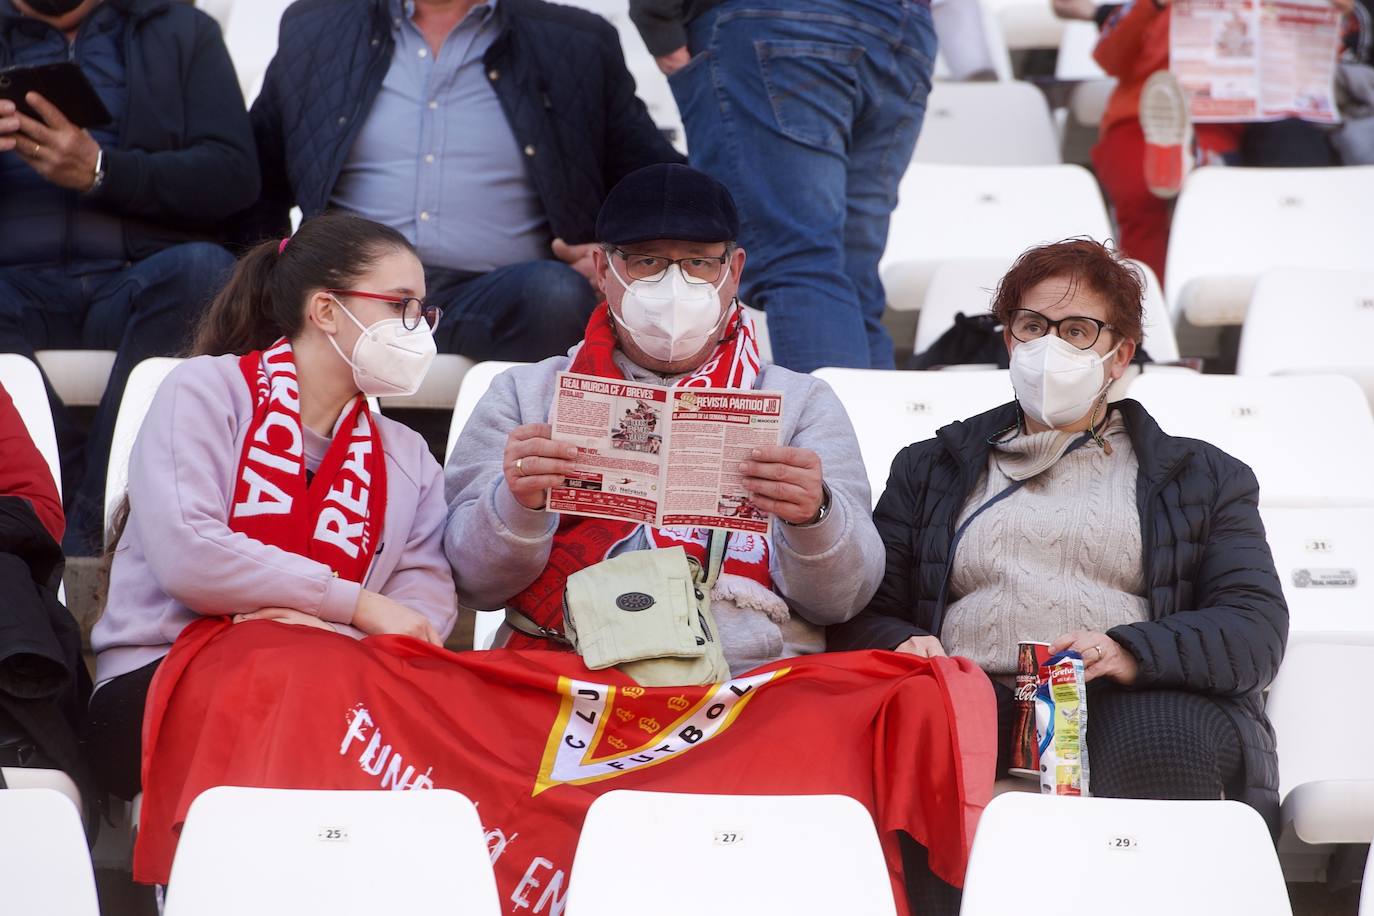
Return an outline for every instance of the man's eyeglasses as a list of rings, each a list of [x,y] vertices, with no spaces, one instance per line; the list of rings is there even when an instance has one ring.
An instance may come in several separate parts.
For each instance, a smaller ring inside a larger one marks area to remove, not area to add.
[[[419,326],[423,319],[432,331],[437,325],[442,315],[442,310],[439,306],[426,304],[424,300],[413,297],[403,297],[346,289],[326,289],[325,292],[338,296],[353,296],[386,302],[394,306],[400,313],[401,319],[406,330],[416,330]]]
[[[676,264],[689,283],[708,284],[714,285],[720,281],[732,253],[729,247],[722,256],[685,258],[675,259],[626,251],[614,247],[611,252],[624,261],[630,279],[648,282],[657,282],[663,279],[671,265]]]
[[[1056,320],[1049,319],[1041,313],[1027,309],[1017,309],[1012,312],[1009,324],[1009,330],[1015,339],[1022,342],[1028,342],[1042,338],[1052,330],[1064,341],[1079,349],[1085,350],[1091,348],[1097,341],[1103,329],[1117,331],[1112,325],[1098,319],[1086,316],[1071,316]]]

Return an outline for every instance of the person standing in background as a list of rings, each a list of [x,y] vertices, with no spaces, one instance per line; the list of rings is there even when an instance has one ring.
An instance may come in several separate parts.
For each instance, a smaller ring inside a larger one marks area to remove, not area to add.
[[[630,0],[630,15],[669,80],[685,126],[691,163],[726,184],[737,202],[742,220],[741,244],[751,252],[751,274],[741,290],[742,300],[767,312],[774,358],[779,364],[804,373],[823,366],[894,368],[893,345],[880,320],[886,303],[878,269],[899,184],[914,150],[926,108],[937,44],[928,1],[921,0]]]

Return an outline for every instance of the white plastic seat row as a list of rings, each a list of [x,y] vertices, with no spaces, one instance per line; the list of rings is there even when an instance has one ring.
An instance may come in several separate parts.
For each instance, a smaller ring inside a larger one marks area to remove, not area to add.
[[[899,202],[891,217],[887,246],[880,267],[890,309],[907,312],[919,309],[934,269],[941,263],[954,260],[987,259],[1011,260],[1035,245],[1084,236],[1103,241],[1112,235],[1105,205],[1094,177],[1078,165],[1006,166],[965,166],[912,162],[899,185]]]
[[[1360,385],[1370,401],[1374,405],[1374,356],[1367,344],[1374,335],[1374,258],[1361,270],[1275,269],[1260,273],[1244,321],[1237,363],[1238,375],[1334,373],[1350,377]]]
[[[1058,165],[1061,161],[1057,132],[1045,95],[1031,84],[1019,81],[993,82],[936,82],[930,93],[912,162],[1007,166]]]
[[[1362,704],[1369,672],[1374,664],[1374,634],[1310,633],[1291,635],[1282,666],[1268,693],[1267,711],[1278,741],[1282,831],[1279,848],[1286,861],[1316,860],[1301,877],[1323,879],[1326,856],[1334,844],[1369,843],[1374,836],[1374,735],[1368,727]]]
[[[1307,169],[1204,167],[1189,174],[1178,200],[1169,241],[1165,293],[1176,321],[1186,318],[1194,326],[1242,324],[1259,274],[1277,267],[1368,271],[1374,244],[1374,222],[1368,218],[1368,202],[1374,198],[1374,165]]]
[[[0,791],[0,906],[5,912],[27,916],[99,916],[94,873],[80,816],[63,793],[46,788],[16,788]]]

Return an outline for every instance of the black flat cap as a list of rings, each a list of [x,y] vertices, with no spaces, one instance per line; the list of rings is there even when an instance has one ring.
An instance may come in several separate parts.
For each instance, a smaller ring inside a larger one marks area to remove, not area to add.
[[[596,224],[597,239],[605,244],[622,245],[651,240],[665,239],[696,242],[732,242],[738,239],[740,225],[734,201],[726,188],[710,176],[684,165],[663,163],[644,167],[629,174],[612,188],[601,207]]]

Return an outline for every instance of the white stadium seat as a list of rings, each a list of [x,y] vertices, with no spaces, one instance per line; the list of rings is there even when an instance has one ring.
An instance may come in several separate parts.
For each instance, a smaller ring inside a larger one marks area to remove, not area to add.
[[[11,397],[31,439],[48,464],[59,496],[62,492],[62,477],[52,415],[42,375],[36,365],[26,357],[18,354],[0,354],[0,382]]]
[[[1366,343],[1374,337],[1374,270],[1354,271],[1278,269],[1261,273],[1244,320],[1236,371],[1241,375],[1333,373],[1347,375],[1360,384],[1370,401],[1374,404],[1374,355]],[[1374,266],[1374,252],[1369,263]]]
[[[1006,916],[1032,909],[1057,896],[1073,901],[1071,906],[1114,916],[1158,916],[1163,913],[1292,916],[1281,870],[1264,821],[1251,807],[1235,801],[1171,801],[1053,796],[1013,792],[995,797],[982,814],[973,845],[963,893],[961,916]]]
[[[276,52],[280,19],[292,0],[232,0],[224,30],[224,36],[246,104],[251,106],[262,84],[263,77]]]
[[[1099,81],[1109,78],[1092,56],[1101,33],[1095,23],[1090,21],[1071,21],[1064,24],[1056,61],[1055,78],[1062,81],[1087,80]]]
[[[1260,482],[1260,502],[1262,507],[1341,507],[1374,505],[1374,476],[1369,473],[1369,455],[1374,454],[1374,422],[1362,390],[1348,378],[1333,375],[1248,377],[1178,373],[1145,373],[1131,385],[1130,393],[1154,416],[1166,433],[1206,440],[1251,466]]]
[[[890,309],[910,311],[919,309],[933,268],[944,260],[1014,258],[1035,245],[1081,235],[1104,241],[1112,234],[1098,184],[1088,171],[1077,165],[1027,166],[967,166],[912,163],[902,179],[881,268]]]
[[[786,913],[795,916],[888,916],[896,913],[891,882],[872,817],[858,801],[844,796],[760,796],[676,794],[620,790],[608,792],[590,805],[581,833],[569,883],[566,916],[639,916],[646,913],[680,916],[701,914]],[[665,863],[671,863],[671,873],[686,884],[664,881]]]
[[[1369,673],[1374,667],[1374,635],[1342,634],[1332,635],[1308,634],[1291,638],[1280,670],[1268,693],[1267,713],[1277,735],[1283,830],[1280,849],[1285,852],[1301,844],[1369,843],[1374,834],[1374,729],[1370,729],[1362,698],[1367,694]]]
[[[402,397],[386,397],[379,400],[383,408],[413,409],[417,408],[447,410],[452,407],[459,391],[464,375],[475,364],[473,360],[459,355],[441,353],[437,355],[432,365],[415,394]]]
[[[941,335],[953,325],[956,313],[971,315],[989,312],[996,287],[1011,265],[1010,259],[949,261],[937,266],[932,273],[916,326],[915,353],[922,353],[937,341]],[[1155,362],[1172,362],[1179,358],[1178,346],[1159,284],[1152,271],[1141,262],[1131,262],[1142,271],[1145,281],[1144,316],[1145,348]]]
[[[195,6],[216,19],[222,29],[227,25],[234,5],[234,0],[196,0]]]
[[[465,375],[458,390],[445,451],[445,456],[451,456],[462,429],[466,424],[477,404],[488,389],[496,376],[510,368],[526,364],[517,362],[485,361],[474,365]]]
[[[1374,507],[1344,508],[1264,508],[1262,513],[1266,534],[1289,609],[1291,636],[1316,632],[1337,633],[1345,632],[1374,634]]]
[[[107,531],[116,511],[124,498],[128,487],[129,459],[138,433],[161,383],[182,360],[175,358],[166,357],[143,360],[130,374],[115,422],[107,469],[104,518]]]
[[[525,364],[516,362],[486,361],[474,365],[463,378],[454,407],[445,455],[451,457],[459,436],[480,399],[486,392],[495,377],[510,368]],[[491,648],[504,619],[503,610],[475,610],[473,649],[483,650]]]
[[[38,363],[44,371],[62,402],[68,406],[95,406],[101,401],[116,357],[115,350],[41,350],[36,353]]]
[[[0,910],[18,916],[99,916],[94,874],[80,817],[61,793],[45,789],[17,789],[0,792]]]
[[[938,81],[965,80],[991,72],[997,80],[1014,80],[1012,61],[1001,28],[990,9],[978,0],[932,0],[931,9],[938,45],[934,69],[934,79]]]
[[[1060,44],[1065,23],[1055,15],[1049,0],[984,0],[999,26],[1008,47],[1013,50],[1021,50],[1039,48],[1057,48]]]
[[[483,829],[472,801],[446,788],[414,792],[372,791],[318,791],[217,787],[202,793],[191,805],[181,836],[167,891],[165,916],[297,916],[301,914],[405,914],[409,916],[448,916],[455,913],[497,916],[501,908]]]
[[[874,504],[884,491],[893,458],[903,447],[932,438],[938,429],[952,422],[976,415],[1015,399],[1009,375],[1005,370],[934,371],[920,372],[906,371],[824,368],[813,373],[833,387],[854,425],[872,490]]]
[[[1287,267],[1368,270],[1374,246],[1374,221],[1369,219],[1368,202],[1374,199],[1374,166],[1352,166],[1321,169],[1204,167],[1190,174],[1178,199],[1171,230],[1166,271],[1166,296],[1176,321],[1184,317],[1194,326],[1242,324],[1259,275],[1270,268]]]
[[[1030,83],[1017,81],[999,82],[937,82],[929,95],[924,119],[913,158],[913,162],[977,165],[1055,165],[1061,162],[1057,132],[1044,94]]]

